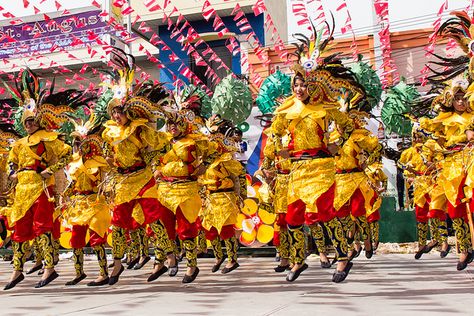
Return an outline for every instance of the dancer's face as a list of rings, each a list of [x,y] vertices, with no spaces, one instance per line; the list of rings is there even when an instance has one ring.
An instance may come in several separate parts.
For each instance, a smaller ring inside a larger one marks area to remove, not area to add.
[[[468,101],[465,97],[465,96],[464,92],[460,91],[454,95],[453,102],[453,106],[455,111],[461,113],[466,111],[468,106]]]
[[[296,79],[295,80],[293,86],[293,92],[298,100],[302,101],[306,101],[308,99],[309,95],[307,90],[307,86],[305,82],[302,79],[298,78]]]
[[[32,119],[27,119],[25,122],[25,129],[29,135],[31,135],[36,132],[39,128],[39,125],[34,119],[30,118]]]
[[[121,126],[125,126],[129,121],[129,120],[126,115],[120,107],[115,107],[112,111],[112,118],[117,124]]]

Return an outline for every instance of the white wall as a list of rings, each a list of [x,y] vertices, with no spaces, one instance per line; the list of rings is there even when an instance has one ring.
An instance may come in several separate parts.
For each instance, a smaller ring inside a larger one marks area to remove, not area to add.
[[[389,16],[391,25],[390,29],[392,32],[424,28],[429,28],[436,19],[438,11],[444,0],[389,0]],[[356,35],[363,35],[372,34],[378,30],[373,13],[373,0],[346,0],[347,6],[352,19],[352,26]],[[327,19],[330,19],[330,12],[333,12],[336,22],[335,37],[349,37],[353,35],[347,33],[342,35],[339,28],[344,25],[346,18],[344,9],[339,12],[336,11],[337,7],[344,2],[341,0],[322,0],[323,5]],[[287,0],[288,24],[289,41],[293,41],[291,34],[303,31],[305,30],[296,24],[297,20],[291,10],[291,3],[295,0]],[[463,9],[471,3],[471,0],[449,0],[449,6],[443,17],[447,17],[450,11]],[[317,17],[316,12],[316,1],[307,6],[307,11],[313,18]]]

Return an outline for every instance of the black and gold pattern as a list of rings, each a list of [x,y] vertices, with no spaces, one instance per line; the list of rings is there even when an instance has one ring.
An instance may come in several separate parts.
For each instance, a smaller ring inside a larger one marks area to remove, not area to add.
[[[29,244],[29,242],[20,242],[12,241],[13,257],[13,267],[15,271],[19,271],[21,272],[23,271],[23,267],[26,260],[26,254],[29,250],[30,249]]]
[[[436,241],[440,241],[440,232],[438,228],[440,220],[436,218],[432,218],[429,222],[430,233],[431,235],[431,239]]]
[[[428,228],[428,223],[425,223],[417,222],[417,226],[418,242],[418,247],[420,248],[426,245],[427,240]]]
[[[220,238],[218,237],[213,240],[211,240],[211,244],[215,258],[220,261],[223,257],[223,252]]]
[[[183,241],[183,246],[185,250],[186,254],[187,264],[188,267],[197,267],[197,254],[196,249],[197,251],[196,243],[194,239],[188,239]]]
[[[40,247],[42,250],[44,261],[44,265],[45,269],[50,269],[54,268],[54,246],[53,237],[51,233],[52,232],[48,232],[41,234],[39,237],[39,241]]]
[[[447,242],[448,236],[448,231],[447,224],[446,220],[439,220],[438,218],[438,222],[437,226],[439,234],[439,241],[440,243],[444,243]]]
[[[237,262],[237,254],[239,247],[239,245],[236,237],[234,236],[233,236],[230,238],[225,240],[226,249],[228,260],[228,261],[232,263]]]
[[[139,250],[140,256],[145,257],[147,257],[149,254],[149,238],[147,234],[146,233],[146,228],[144,227],[140,227],[137,231],[139,239]]]
[[[344,261],[348,259],[347,255],[348,249],[348,244],[344,230],[342,224],[335,218],[323,224],[327,232],[336,251],[336,255],[339,261]]]
[[[279,234],[280,244],[277,248],[281,258],[284,259],[288,259],[290,256],[290,247],[289,234],[287,229],[282,229]]]
[[[107,261],[105,249],[104,245],[103,244],[101,245],[95,245],[93,249],[97,257],[98,262],[100,270],[100,275],[104,277],[106,277],[108,274]]]
[[[370,233],[372,244],[376,246],[379,242],[379,235],[380,225],[378,221],[374,221],[369,223]]]
[[[207,240],[205,236],[205,232],[202,230],[201,230],[196,238],[197,238],[198,250],[199,253],[205,253],[207,250]]]
[[[54,239],[53,237],[53,242],[54,256],[54,260],[55,266],[59,261],[59,256],[60,244],[58,239]]]
[[[36,262],[40,262],[43,261],[43,254],[40,246],[39,237],[36,237],[33,241],[31,247],[34,253],[36,260]]]
[[[84,260],[84,252],[83,248],[75,248],[73,251],[73,257],[72,257],[74,264],[75,271],[76,273],[76,277],[79,277],[84,274],[83,266]]]
[[[133,230],[129,232],[130,240],[128,250],[128,257],[132,260],[138,257],[140,252],[140,237],[139,230]]]
[[[305,237],[304,233],[303,228],[302,226],[298,226],[300,227],[288,228],[288,229],[290,240],[290,247],[291,256],[293,259],[292,263],[299,264],[303,264],[305,260]]]
[[[114,226],[112,232],[112,252],[115,260],[121,260],[123,257],[126,251],[127,247],[126,235],[124,234],[126,233],[125,229],[118,227]]]
[[[319,224],[315,224],[310,226],[312,236],[317,248],[318,253],[326,253],[326,249],[325,242],[324,234],[322,228]]]
[[[455,218],[457,219],[453,219],[453,227],[455,231],[456,238],[459,246],[459,251],[461,252],[465,252],[471,249],[472,248],[470,238],[470,232],[469,227],[465,221],[461,218]]]
[[[340,223],[341,222],[344,232],[345,236],[349,239],[349,236],[353,233],[355,224],[350,215],[345,217],[339,218]],[[352,237],[349,241],[348,239],[348,243],[352,244],[353,240],[353,238]]]
[[[174,252],[174,245],[169,239],[165,228],[161,222],[159,221],[150,224],[150,228],[151,228],[155,235],[155,263],[160,264],[164,263],[167,257],[167,254],[170,254]]]
[[[357,228],[357,230],[359,233],[359,240],[362,241],[368,240],[368,239],[370,235],[369,226],[367,220],[365,216],[354,217],[354,222]]]

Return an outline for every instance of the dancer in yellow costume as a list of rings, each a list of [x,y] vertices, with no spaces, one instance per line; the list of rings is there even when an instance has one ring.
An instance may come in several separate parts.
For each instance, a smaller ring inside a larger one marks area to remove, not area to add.
[[[437,161],[444,159],[441,153],[442,149],[434,140],[427,139],[422,130],[415,126],[412,133],[412,141],[413,145],[409,148],[402,152],[398,165],[404,170],[404,174],[410,184],[413,185],[414,190],[413,194],[415,207],[415,214],[417,223],[418,239],[418,250],[415,255],[415,259],[420,259],[423,254],[427,253],[437,245],[440,237],[433,239],[431,243],[427,245],[428,223],[430,216],[430,212],[431,196],[434,196],[434,188],[435,184],[433,181],[435,174]],[[432,226],[431,236],[438,236],[438,227],[437,220],[433,219],[430,222],[435,222]],[[443,240],[442,247],[442,251],[446,251],[448,248],[447,240]],[[445,222],[445,214],[443,211],[444,219]]]
[[[99,186],[104,180],[105,174],[110,167],[104,157],[103,149],[105,144],[101,137],[93,132],[100,128],[101,122],[95,119],[94,113],[84,125],[74,122],[76,130],[72,133],[74,146],[73,159],[69,165],[68,172],[72,180],[65,194],[70,199],[64,212],[63,216],[72,228],[72,235],[69,243],[73,249],[73,257],[76,274],[74,279],[65,284],[69,286],[75,285],[87,277],[83,270],[84,254],[84,248],[86,244],[86,235],[89,230],[90,236],[89,243],[97,256],[100,272],[97,279],[88,283],[87,286],[99,286],[106,285],[109,281],[105,248],[107,233],[111,220],[110,209],[103,194],[99,190]]]
[[[366,182],[363,186],[368,193],[370,200],[369,206],[366,211],[366,217],[369,225],[372,248],[374,252],[375,252],[379,244],[379,235],[380,227],[379,220],[381,219],[380,210],[382,202],[382,193],[386,190],[387,182],[387,177],[383,171],[383,165],[380,158],[379,160],[370,165],[367,166],[364,171],[367,175]]]
[[[334,158],[337,148],[329,143],[328,129],[331,122],[335,121],[344,133],[353,130],[353,124],[346,114],[339,111],[342,88],[348,89],[353,97],[343,101],[355,104],[363,97],[364,93],[349,72],[335,55],[325,58],[320,57],[316,52],[323,52],[331,37],[325,40],[315,34],[317,45],[303,39],[298,51],[299,62],[294,69],[296,74],[293,80],[294,95],[286,100],[275,112],[275,119],[271,126],[278,138],[289,133],[290,139],[287,149],[282,149],[281,143],[276,146],[281,157],[292,159],[292,165],[288,187],[288,211],[286,217],[295,259],[295,264],[287,276],[287,281],[294,281],[306,269],[303,224],[322,222],[338,254],[338,264],[333,276],[333,282],[342,282],[347,276],[352,265],[347,256],[347,242],[341,224],[337,219],[333,204],[335,188],[335,163]],[[303,58],[306,45],[311,47],[308,56]]]
[[[467,206],[472,190],[472,179],[470,175],[471,157],[471,142],[474,137],[471,123],[473,119],[472,113],[474,101],[472,94],[473,88],[472,81],[474,74],[471,44],[474,38],[470,32],[465,32],[472,29],[472,19],[466,11],[454,11],[451,18],[441,24],[437,36],[442,39],[453,39],[464,53],[464,56],[439,58],[444,66],[443,70],[432,75],[427,79],[436,84],[444,83],[445,88],[432,102],[432,107],[440,113],[435,118],[431,119],[420,120],[420,124],[423,129],[431,133],[442,147],[445,158],[442,164],[442,170],[437,179],[438,186],[445,195],[447,202],[447,212],[453,222],[453,227],[455,231],[460,253],[457,269],[463,271],[472,260],[472,247],[468,219],[471,215]]]
[[[468,81],[464,79],[458,79],[450,81],[442,94],[433,101],[433,107],[444,109],[433,119],[420,119],[420,124],[421,128],[430,133],[438,142],[443,149],[444,157],[442,164],[442,169],[437,179],[437,184],[439,187],[439,193],[445,195],[447,202],[447,212],[453,222],[453,228],[455,230],[460,252],[460,258],[457,267],[458,270],[463,270],[472,259],[472,249],[467,221],[467,213],[466,198],[464,193],[464,189],[466,178],[466,172],[465,168],[468,158],[469,149],[466,145],[468,140],[466,134],[473,115],[467,111],[469,106],[468,101],[465,96],[466,91],[469,85]],[[439,197],[431,197],[434,198],[439,199]]]
[[[216,148],[212,152],[213,160],[207,168],[205,173],[200,179],[201,184],[205,187],[206,191],[204,206],[200,213],[201,225],[205,232],[206,239],[210,241],[216,258],[216,262],[212,268],[211,272],[217,272],[224,260],[221,244],[221,240],[225,242],[228,261],[226,265],[222,270],[223,274],[229,273],[239,267],[237,260],[238,241],[235,235],[235,230],[234,226],[237,221],[237,216],[239,212],[239,202],[246,198],[245,194],[245,190],[240,188],[239,175],[244,172],[241,163],[232,157],[238,149],[233,140],[234,134],[236,129],[230,121],[222,119],[218,116],[212,116],[208,121],[207,125],[211,133],[210,138],[212,146]]]
[[[160,85],[156,85],[151,82],[142,82],[133,91],[131,87],[134,70],[133,57],[119,50],[113,50],[112,56],[116,69],[116,76],[114,84],[110,88],[115,94],[106,106],[107,112],[112,119],[105,124],[105,129],[102,134],[102,138],[107,142],[110,148],[107,154],[107,159],[113,168],[113,173],[110,186],[112,190],[114,206],[112,220],[113,229],[112,234],[114,263],[113,270],[109,278],[109,285],[115,285],[124,269],[121,260],[126,250],[126,229],[135,229],[140,226],[149,225],[156,235],[155,254],[156,259],[153,271],[147,281],[152,281],[168,269],[164,266],[167,255],[174,261],[173,251],[166,236],[166,232],[160,220],[163,209],[157,199],[157,190],[152,168],[153,161],[168,150],[169,138],[167,134],[156,130],[156,118],[162,109],[161,105],[168,102],[169,93]]]
[[[197,249],[196,238],[199,232],[198,217],[202,204],[201,198],[199,193],[200,187],[197,181],[198,177],[204,173],[206,168],[205,163],[208,156],[209,144],[207,138],[200,134],[194,132],[188,110],[176,111],[167,113],[167,129],[172,136],[171,148],[161,159],[154,176],[159,180],[158,189],[158,199],[165,208],[162,219],[168,232],[169,240],[173,241],[177,234],[186,252],[187,270],[182,280],[183,283],[192,283],[200,272],[197,266]],[[178,271],[176,266],[174,271]]]
[[[369,207],[371,198],[370,193],[372,193],[363,186],[367,184],[367,176],[364,171],[366,167],[379,159],[382,147],[379,143],[377,138],[364,128],[365,124],[365,119],[369,117],[368,113],[360,111],[354,109],[349,112],[349,116],[353,120],[355,128],[353,131],[348,133],[348,138],[339,138],[342,143],[335,160],[336,166],[336,193],[334,203],[334,207],[345,231],[348,241],[350,247],[357,231],[361,234],[361,239],[365,244],[365,252],[367,258],[371,258],[373,254],[372,244],[370,238],[370,231],[366,216],[366,211]],[[358,248],[352,250],[351,258],[355,257],[360,251]]]
[[[0,237],[4,243],[7,237],[8,230],[8,226],[6,214],[2,214],[9,208],[5,208],[11,201],[11,194],[9,186],[10,186],[11,182],[8,175],[8,158],[12,143],[16,141],[18,137],[11,124],[4,122],[6,123],[0,123]]]
[[[291,160],[280,157],[275,147],[281,145],[280,150],[287,148],[290,139],[289,135],[284,135],[281,139],[274,135],[272,128],[270,127],[265,132],[268,136],[264,151],[264,158],[260,168],[264,175],[269,187],[272,203],[272,208],[271,212],[275,212],[277,216],[275,223],[276,228],[273,242],[276,247],[281,259],[280,264],[274,268],[275,272],[283,272],[289,269],[294,263],[291,254],[288,227],[286,220],[288,192],[288,184],[291,167]],[[331,265],[326,255],[326,251],[324,234],[320,224],[313,221],[309,216],[308,223],[320,256],[321,264],[322,268],[330,268]]]
[[[58,277],[54,267],[53,225],[55,209],[53,193],[54,181],[53,173],[63,168],[69,161],[71,154],[71,148],[59,139],[59,134],[53,130],[58,129],[67,119],[66,113],[73,111],[68,106],[73,92],[69,91],[50,95],[44,99],[45,90],[41,92],[38,78],[30,69],[24,69],[22,73],[22,85],[20,92],[10,88],[13,96],[17,99],[19,107],[23,110],[21,121],[16,125],[19,129],[22,125],[28,136],[16,141],[12,146],[9,157],[10,177],[16,181],[13,203],[6,212],[8,224],[13,229],[12,240],[12,245],[14,252],[14,270],[9,282],[4,289],[11,289],[24,279],[22,271],[29,245],[29,241],[38,238],[45,263],[45,271],[41,279],[35,287],[39,288],[45,286]]]
[[[281,260],[280,264],[275,268],[275,272],[283,272],[290,268],[290,247],[288,230],[286,220],[287,204],[288,182],[291,165],[290,159],[283,159],[278,156],[275,145],[280,142],[269,127],[265,132],[268,136],[264,150],[264,158],[260,168],[264,175],[269,187],[273,211],[278,215],[275,224],[278,231],[277,238],[274,237],[273,243],[274,243],[280,256]],[[288,144],[290,138],[286,134],[281,140],[281,146],[285,149]]]

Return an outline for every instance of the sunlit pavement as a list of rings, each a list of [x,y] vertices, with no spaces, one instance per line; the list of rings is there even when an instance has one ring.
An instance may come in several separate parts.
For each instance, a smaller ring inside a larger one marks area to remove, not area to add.
[[[33,287],[41,278],[35,274],[26,276],[25,280],[12,290],[0,292],[0,315],[219,315],[381,315],[449,315],[456,314],[473,315],[474,283],[474,263],[464,271],[456,271],[456,259],[454,253],[441,260],[437,254],[424,255],[421,260],[414,260],[413,255],[399,254],[376,255],[369,261],[362,255],[355,262],[351,272],[345,283],[335,284],[331,282],[333,269],[322,269],[316,256],[308,259],[309,268],[293,283],[285,281],[285,273],[274,273],[273,268],[276,264],[272,258],[240,258],[240,268],[226,275],[210,272],[213,259],[199,259],[200,274],[194,283],[187,285],[181,283],[186,264],[181,264],[178,276],[172,278],[166,275],[151,283],[145,282],[152,267],[151,261],[141,270],[126,270],[116,285],[97,288],[86,287],[86,283],[94,279],[97,272],[96,261],[87,259],[85,270],[89,277],[76,286],[68,287],[63,285],[74,276],[73,262],[64,258],[57,267],[60,277],[45,288],[37,289]],[[12,268],[9,262],[0,261],[0,282],[2,287],[6,284]],[[29,261],[25,269],[32,266]]]

